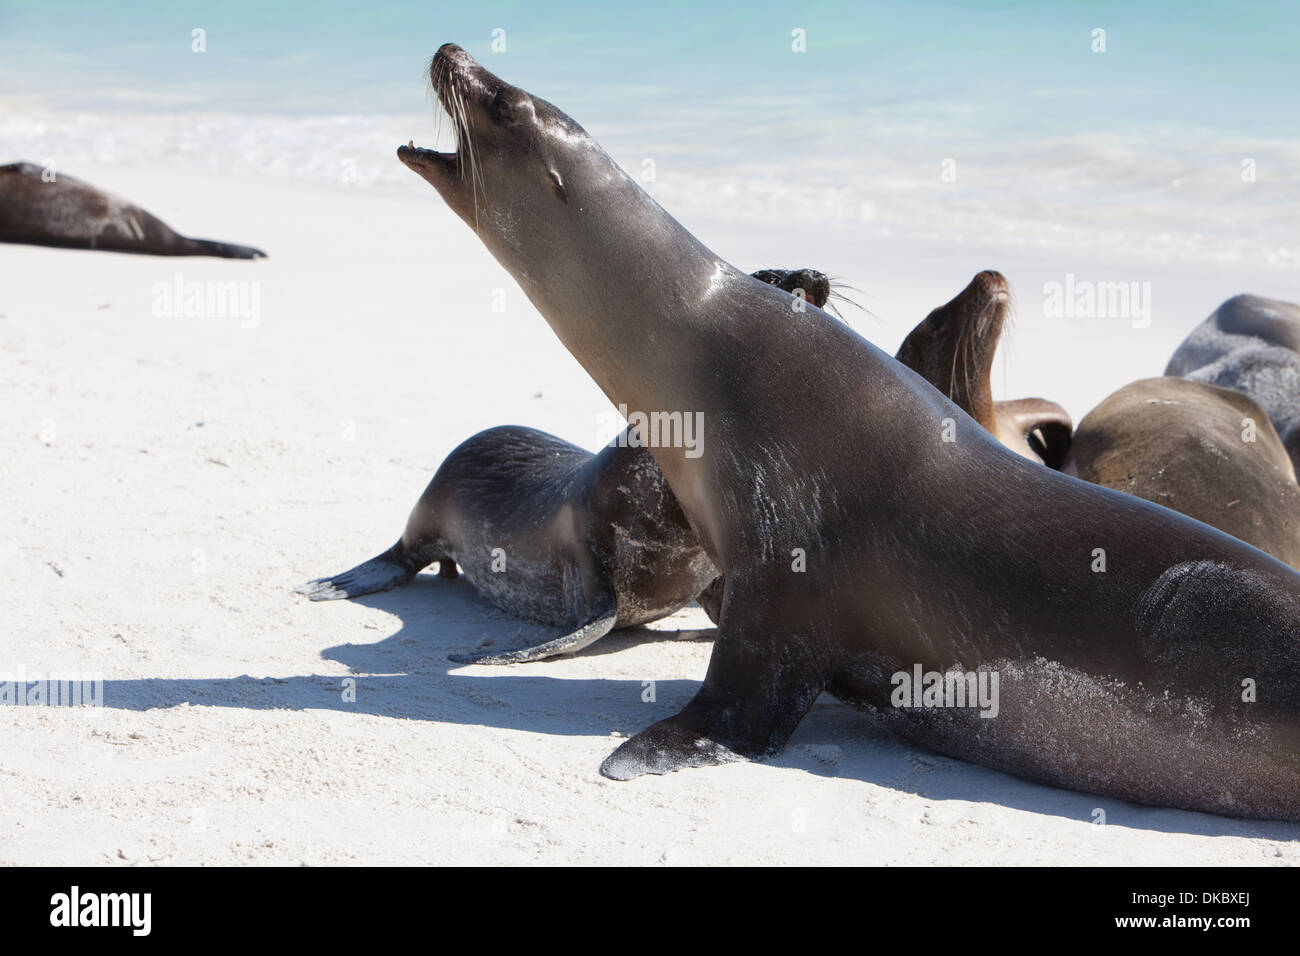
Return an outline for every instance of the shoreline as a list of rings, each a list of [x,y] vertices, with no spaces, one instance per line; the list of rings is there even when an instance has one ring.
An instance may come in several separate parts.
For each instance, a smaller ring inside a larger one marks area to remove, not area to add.
[[[1189,129],[1127,138],[1114,133],[964,141],[943,133],[883,129],[867,143],[849,146],[832,136],[812,149],[777,125],[745,123],[734,117],[714,132],[698,116],[673,132],[656,123],[593,123],[591,132],[620,164],[678,218],[718,218],[764,228],[812,223],[858,235],[915,243],[974,243],[1089,257],[1099,251],[1143,264],[1197,261],[1252,269],[1269,267],[1300,281],[1300,251],[1287,210],[1300,205],[1300,183],[1285,174],[1300,163],[1300,146],[1291,140],[1241,136],[1206,147]],[[428,147],[449,147],[449,122],[435,110],[376,116],[43,112],[0,101],[0,162],[54,163],[56,168],[110,190],[113,178],[141,173],[271,182],[289,190],[300,186],[394,197],[418,196],[426,187],[393,157],[397,146],[412,139]],[[149,209],[147,195],[127,197]]]

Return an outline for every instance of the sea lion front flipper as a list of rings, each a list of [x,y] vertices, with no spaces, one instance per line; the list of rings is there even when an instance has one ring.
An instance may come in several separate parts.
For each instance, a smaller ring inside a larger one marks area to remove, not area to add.
[[[534,661],[564,654],[572,654],[588,646],[608,634],[616,626],[617,612],[611,609],[564,636],[531,647],[500,653],[480,654],[449,654],[449,659],[456,663],[490,665],[508,664]]]
[[[1070,449],[1073,432],[1073,422],[1068,412],[1059,404],[1040,398],[1027,398],[995,403],[994,413],[998,429],[1023,440],[1045,465],[1054,470],[1060,470]],[[999,439],[1007,440],[1000,434]]]
[[[829,681],[812,642],[769,637],[757,623],[748,626],[760,637],[747,639],[731,618],[721,626],[702,689],[677,715],[658,722],[623,743],[600,766],[602,776],[625,781],[648,773],[663,774],[688,767],[709,766],[744,759],[757,759],[779,751]]]

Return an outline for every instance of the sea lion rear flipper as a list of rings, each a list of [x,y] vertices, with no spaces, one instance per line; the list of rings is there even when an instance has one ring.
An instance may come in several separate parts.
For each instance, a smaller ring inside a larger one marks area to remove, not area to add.
[[[786,634],[780,640],[766,636],[747,638],[740,635],[732,618],[721,627],[704,682],[696,696],[676,716],[660,721],[626,741],[601,764],[600,774],[611,779],[628,780],[648,773],[662,774],[689,767],[709,766],[744,759],[756,759],[773,754],[782,748],[828,682],[814,648],[791,642]]]
[[[258,248],[231,243],[202,239],[188,239],[193,245],[188,247],[186,254],[226,258],[247,259],[266,258],[267,254]]]
[[[350,570],[337,575],[313,580],[296,589],[294,593],[303,594],[313,601],[331,600],[349,598],[402,586],[412,581],[420,568],[412,568],[413,563],[400,541],[386,552]]]
[[[488,665],[507,664],[534,661],[564,654],[572,654],[590,645],[610,632],[615,626],[617,619],[616,610],[602,611],[599,616],[566,635],[531,647],[501,653],[483,654],[450,654],[449,659],[457,663],[468,663]]]
[[[1022,438],[1049,469],[1060,470],[1071,446],[1073,430],[1072,420],[1064,408],[1056,403],[1038,397],[995,403],[995,415],[999,429]]]

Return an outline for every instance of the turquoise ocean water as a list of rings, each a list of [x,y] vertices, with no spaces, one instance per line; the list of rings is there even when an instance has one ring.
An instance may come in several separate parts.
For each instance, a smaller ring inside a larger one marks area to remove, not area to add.
[[[0,2],[0,159],[58,157],[74,164],[144,163],[328,180],[349,162],[362,185],[395,182],[407,174],[392,159],[392,147],[410,138],[429,144],[433,128],[423,75],[429,57],[442,41],[456,41],[504,78],[550,100],[582,122],[626,167],[639,169],[652,159],[661,200],[739,216],[814,216],[886,230],[951,233],[1017,243],[1103,242],[1149,250],[1295,266],[1300,244],[1300,3],[1270,3],[660,3],[230,2]],[[192,52],[194,29],[204,30],[205,53]]]

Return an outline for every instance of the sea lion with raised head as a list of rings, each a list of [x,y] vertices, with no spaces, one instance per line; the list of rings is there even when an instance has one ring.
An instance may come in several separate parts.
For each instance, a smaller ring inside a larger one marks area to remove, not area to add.
[[[1188,335],[1167,364],[1165,375],[1181,377],[1239,391],[1247,395],[1266,412],[1296,468],[1300,473],[1300,305],[1253,295],[1238,295],[1226,301]]]
[[[98,189],[81,180],[62,173],[47,178],[39,165],[23,162],[0,166],[0,242],[171,256],[205,256],[248,259],[265,257],[266,253],[252,247],[182,236],[156,217],[124,199]]]
[[[1069,447],[1072,427],[1070,416],[1060,405],[1037,397],[997,402],[992,397],[991,377],[993,361],[1009,311],[1009,290],[1004,276],[989,269],[976,275],[954,299],[932,311],[903,341],[895,357],[930,382],[1005,445],[1025,457],[1059,469]]]
[[[1172,508],[1266,551],[1294,568],[1300,568],[1300,490],[1291,461],[1267,415],[1254,401],[1240,392],[1182,378],[1162,377],[1136,381],[1111,394],[1081,421],[1062,469],[1065,473]]]
[[[611,160],[579,125],[550,104],[500,80],[450,43],[439,50],[429,71],[436,94],[453,118],[458,149],[445,153],[404,145],[398,157],[431,184],[511,274],[612,403],[637,411],[702,413],[707,426],[702,456],[663,446],[650,449],[707,553],[727,578],[721,619],[704,683],[684,709],[628,739],[601,765],[603,774],[619,780],[779,751],[823,690],[876,714],[908,738],[944,753],[1048,783],[1146,803],[1261,817],[1300,818],[1300,575],[1261,551],[1168,509],[1060,474],[1016,455],[915,374],[816,307],[789,313],[787,295],[729,266],[684,229]],[[896,692],[915,670],[999,680],[996,711],[962,706],[967,697],[918,691],[910,704]]]
[[[652,455],[631,426],[597,455],[536,429],[506,426],[485,430],[464,441],[443,462],[414,507],[400,540],[384,553],[344,573],[310,582],[298,591],[317,601],[351,597],[408,584],[420,570],[437,561],[441,577],[457,576],[458,568],[486,600],[512,615],[563,629],[557,638],[527,648],[452,656],[453,660],[486,664],[517,663],[577,652],[614,630],[662,618],[697,598],[718,573],[687,522]],[[764,270],[754,275],[797,298],[788,300],[791,312],[803,307],[796,299],[821,307],[831,291],[827,276],[815,270]]]

